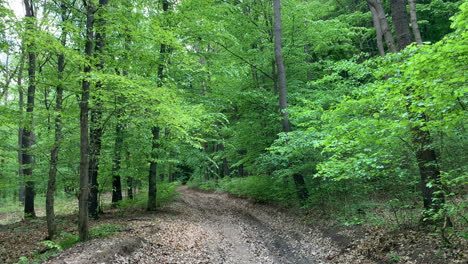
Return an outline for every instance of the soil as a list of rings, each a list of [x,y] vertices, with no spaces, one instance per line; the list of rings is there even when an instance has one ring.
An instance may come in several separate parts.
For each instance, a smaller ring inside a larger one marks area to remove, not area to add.
[[[296,263],[363,263],[465,263],[461,252],[453,261],[435,258],[430,249],[424,249],[425,257],[409,256],[418,251],[418,245],[426,241],[417,234],[404,236],[406,240],[400,239],[401,235],[392,235],[380,229],[370,229],[362,227],[352,228],[342,228],[330,226],[325,223],[311,223],[310,217],[290,209],[283,209],[270,205],[257,203],[223,193],[211,192],[203,192],[185,187],[178,187],[180,195],[176,201],[159,209],[156,213],[139,210],[117,210],[103,215],[99,221],[93,221],[93,226],[104,223],[122,225],[122,230],[115,236],[92,240],[85,243],[79,243],[46,262],[50,264],[89,264],[114,263],[118,264],[131,263],[229,263],[233,264],[258,263]],[[411,249],[406,254],[404,248]]]

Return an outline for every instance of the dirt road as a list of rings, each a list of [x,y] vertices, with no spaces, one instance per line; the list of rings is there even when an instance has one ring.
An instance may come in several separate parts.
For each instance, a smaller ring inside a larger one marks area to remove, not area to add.
[[[285,264],[328,263],[339,251],[328,238],[323,237],[322,233],[287,213],[270,206],[257,204],[225,194],[202,192],[180,187],[181,196],[178,200],[154,213],[141,214],[124,218],[126,229],[120,234],[110,238],[95,240],[73,247],[47,263],[200,263],[230,263],[234,264],[257,263],[278,263]]]

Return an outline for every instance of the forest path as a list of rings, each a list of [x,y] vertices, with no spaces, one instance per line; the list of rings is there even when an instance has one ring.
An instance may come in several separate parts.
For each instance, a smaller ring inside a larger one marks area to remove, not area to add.
[[[329,239],[324,237],[321,232],[302,222],[298,217],[274,207],[251,202],[222,193],[203,192],[179,186],[180,197],[176,201],[154,213],[139,214],[124,218],[127,228],[119,235],[104,239],[95,240],[75,246],[47,263],[197,263],[230,263],[234,264],[255,263],[293,263],[297,264],[316,263],[328,263],[327,259],[338,254],[338,250]]]

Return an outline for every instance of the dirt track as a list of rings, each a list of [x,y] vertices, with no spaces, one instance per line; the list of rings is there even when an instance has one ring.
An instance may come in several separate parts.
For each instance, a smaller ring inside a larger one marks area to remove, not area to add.
[[[234,264],[253,263],[328,263],[339,251],[328,238],[324,238],[321,232],[303,223],[295,217],[270,206],[256,204],[245,200],[231,197],[225,194],[200,192],[183,187],[179,187],[181,196],[177,201],[155,213],[140,214],[123,219],[126,223],[127,228],[120,234],[114,237],[92,241],[73,247],[48,263],[201,263],[230,263]]]

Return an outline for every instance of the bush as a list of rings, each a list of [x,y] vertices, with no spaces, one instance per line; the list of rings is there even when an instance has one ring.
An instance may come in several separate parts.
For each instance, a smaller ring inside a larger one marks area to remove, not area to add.
[[[156,201],[158,206],[162,206],[160,205],[166,204],[172,201],[176,198],[178,194],[176,188],[181,182],[174,182],[170,183],[166,182],[161,182],[163,183],[158,183],[157,188],[157,197]],[[147,192],[141,192],[135,195],[134,199],[124,200],[119,203],[119,208],[146,208],[147,202]]]
[[[296,193],[293,184],[289,179],[278,177],[274,177],[266,175],[258,175],[242,178],[231,178],[227,177],[222,179],[218,182],[218,190],[224,191],[258,201],[290,201],[297,200]]]

